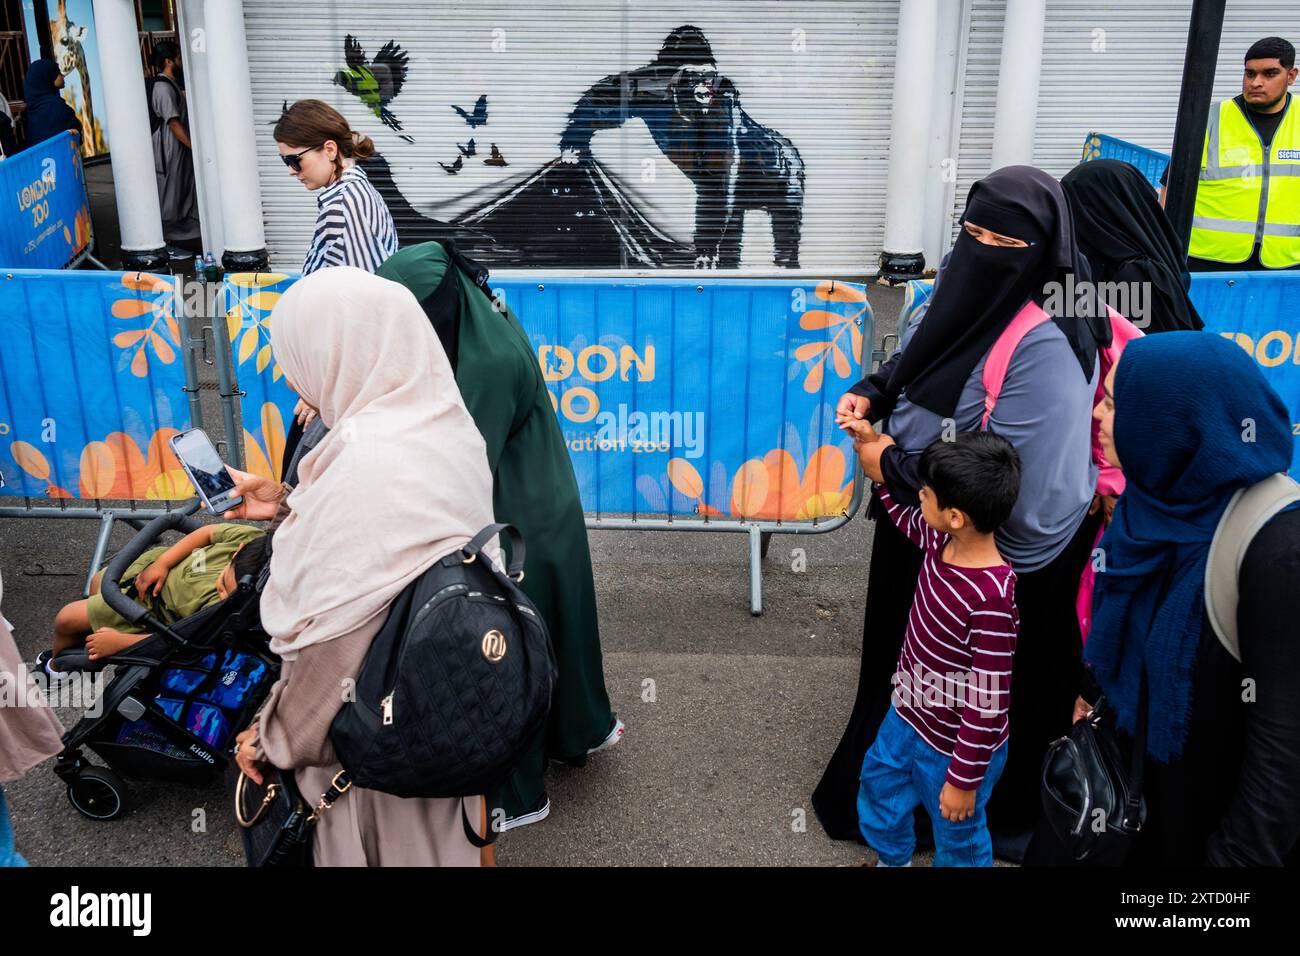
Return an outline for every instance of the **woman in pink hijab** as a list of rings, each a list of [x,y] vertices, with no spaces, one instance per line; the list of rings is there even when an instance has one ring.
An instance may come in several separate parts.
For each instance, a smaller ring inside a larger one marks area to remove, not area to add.
[[[256,783],[261,762],[292,771],[303,797],[313,803],[340,769],[329,740],[329,729],[393,600],[419,575],[493,521],[492,484],[483,439],[464,406],[447,358],[416,298],[404,287],[354,267],[336,267],[305,276],[282,297],[272,313],[273,351],[291,386],[318,414],[330,431],[299,464],[299,483],[291,490],[264,478],[236,473],[237,491],[246,501],[226,517],[282,518],[275,532],[269,582],[261,601],[262,622],[285,666],[256,722],[238,738],[236,760]],[[315,829],[315,866],[480,865],[480,855],[462,829],[462,802],[468,821],[483,820],[482,799],[407,799],[353,787],[322,815]]]

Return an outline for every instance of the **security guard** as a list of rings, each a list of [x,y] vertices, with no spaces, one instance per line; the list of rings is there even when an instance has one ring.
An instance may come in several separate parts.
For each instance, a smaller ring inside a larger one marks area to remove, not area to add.
[[[1297,80],[1294,45],[1281,37],[1268,37],[1255,42],[1246,54],[1241,95],[1219,103],[1210,118],[1203,155],[1188,253],[1189,271],[1300,269],[1300,107],[1293,106],[1288,87]]]

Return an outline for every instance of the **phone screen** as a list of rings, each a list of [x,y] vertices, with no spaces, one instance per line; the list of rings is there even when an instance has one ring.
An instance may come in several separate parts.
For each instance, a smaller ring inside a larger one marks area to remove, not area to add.
[[[234,482],[208,436],[200,429],[193,429],[173,438],[171,443],[174,453],[184,466],[191,480],[212,510],[228,508],[238,503],[239,499],[230,495],[234,487]]]

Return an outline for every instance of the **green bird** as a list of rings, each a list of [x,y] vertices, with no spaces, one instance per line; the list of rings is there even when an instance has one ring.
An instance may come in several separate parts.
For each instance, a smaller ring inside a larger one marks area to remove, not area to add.
[[[347,34],[344,45],[346,69],[337,71],[332,81],[358,98],[387,126],[398,133],[401,139],[413,144],[413,138],[401,132],[403,128],[397,117],[386,107],[400,92],[407,76],[408,54],[392,41],[387,42],[371,62],[354,36]]]

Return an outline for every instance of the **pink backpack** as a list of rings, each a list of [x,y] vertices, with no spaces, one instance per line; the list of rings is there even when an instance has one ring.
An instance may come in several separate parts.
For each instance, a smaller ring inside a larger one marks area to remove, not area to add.
[[[1012,357],[1027,333],[1051,318],[1040,306],[1031,301],[1015,316],[992,346],[984,365],[982,380],[986,395],[980,429],[985,430],[1003,386]],[[1128,342],[1144,334],[1121,314],[1107,307],[1112,330],[1112,342],[1108,347],[1099,351],[1100,367],[1095,398],[1098,403],[1104,394],[1104,380]],[[1099,465],[1098,494],[1117,494],[1123,491],[1123,475],[1107,462],[1100,445],[1098,424],[1094,421],[1092,429],[1092,452],[1094,461]],[[1090,559],[1083,573],[1076,602],[1076,610],[1082,637],[1085,642],[1091,623],[1091,609],[1094,580],[1093,566]],[[1099,529],[1097,540],[1101,537],[1104,529]]]

